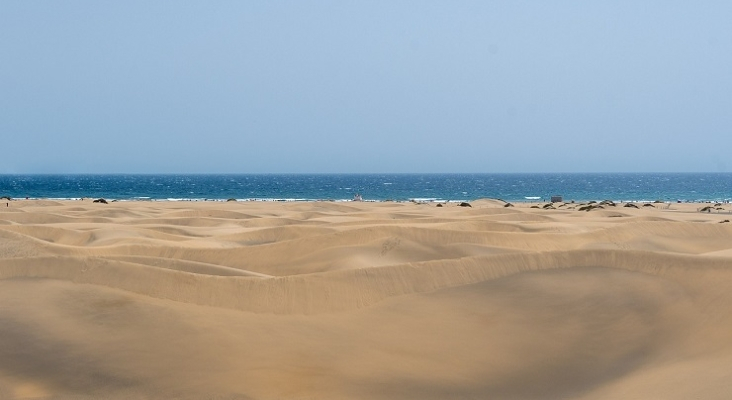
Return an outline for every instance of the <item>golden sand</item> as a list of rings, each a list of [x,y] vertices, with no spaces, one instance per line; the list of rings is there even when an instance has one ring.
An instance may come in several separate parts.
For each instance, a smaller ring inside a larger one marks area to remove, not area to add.
[[[97,205],[87,201],[14,201],[0,210],[0,398],[108,399],[462,399],[728,399],[732,394],[732,222],[728,209],[702,214],[694,203],[635,208],[616,206],[585,212],[570,204],[547,210],[524,204],[506,208],[501,201],[481,200],[467,206],[402,203],[124,202]]]

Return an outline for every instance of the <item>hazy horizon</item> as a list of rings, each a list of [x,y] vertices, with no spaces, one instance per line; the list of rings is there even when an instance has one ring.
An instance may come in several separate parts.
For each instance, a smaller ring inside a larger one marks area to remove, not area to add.
[[[732,132],[732,3],[723,2],[528,2],[353,2],[149,2],[102,3],[87,1],[55,2],[4,2],[0,16],[0,131],[4,152],[0,174],[84,174],[439,173],[638,173],[729,172]]]

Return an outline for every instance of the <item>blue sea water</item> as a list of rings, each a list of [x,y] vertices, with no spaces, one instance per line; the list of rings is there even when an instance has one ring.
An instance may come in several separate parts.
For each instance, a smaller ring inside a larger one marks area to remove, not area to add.
[[[382,201],[386,200],[459,201],[483,198],[498,198],[510,201],[525,201],[528,197],[548,200],[551,195],[562,195],[566,201],[580,201],[609,199],[617,201],[732,201],[732,173],[603,173],[581,174],[555,173],[511,174],[297,174],[139,175],[0,175],[0,195],[15,198],[75,199],[85,197],[100,197],[116,200],[223,200],[231,198],[239,200],[351,200],[356,193],[362,194],[364,200]]]

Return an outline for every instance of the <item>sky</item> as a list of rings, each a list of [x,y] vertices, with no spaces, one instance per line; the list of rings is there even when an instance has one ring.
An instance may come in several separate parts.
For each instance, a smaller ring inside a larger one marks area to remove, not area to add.
[[[229,173],[626,172],[732,172],[732,1],[349,1],[38,1],[0,0],[0,173]]]

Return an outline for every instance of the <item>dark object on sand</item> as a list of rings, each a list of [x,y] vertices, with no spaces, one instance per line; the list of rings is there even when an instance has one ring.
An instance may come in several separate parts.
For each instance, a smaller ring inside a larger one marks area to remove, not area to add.
[[[444,206],[440,203],[439,203],[435,206],[438,207],[442,207]]]
[[[706,206],[702,208],[698,211],[702,212],[706,212],[710,213],[713,208],[712,206]]]
[[[469,203],[465,202],[462,202],[458,205],[461,207],[472,207]]]
[[[642,206],[645,207],[652,207],[656,208],[655,207],[654,205],[649,203],[646,203]]]
[[[552,203],[548,203],[546,204],[541,208],[546,209],[555,209]]]
[[[93,200],[93,203],[99,203],[108,204],[108,203],[104,198],[101,198]]]
[[[613,201],[609,200],[604,200],[598,204],[605,206],[603,205],[611,206],[615,207],[616,205]]]
[[[0,197],[0,201],[2,199],[10,201],[11,200],[13,199],[9,196],[2,196],[4,197]]]
[[[502,207],[513,207],[515,206],[511,203],[507,203]]]
[[[238,201],[234,198],[231,198],[227,199],[227,202],[234,202]]]
[[[719,222],[722,223],[728,223],[731,221],[727,219],[724,220]]]
[[[539,209],[540,207],[536,205],[532,206],[529,208],[534,208]]]
[[[638,206],[633,203],[627,203],[623,206],[626,207],[630,207],[638,209]]]
[[[585,206],[580,207],[578,210],[581,211],[586,211],[588,212],[595,209],[604,209],[604,206],[593,203],[594,204],[589,204]]]

